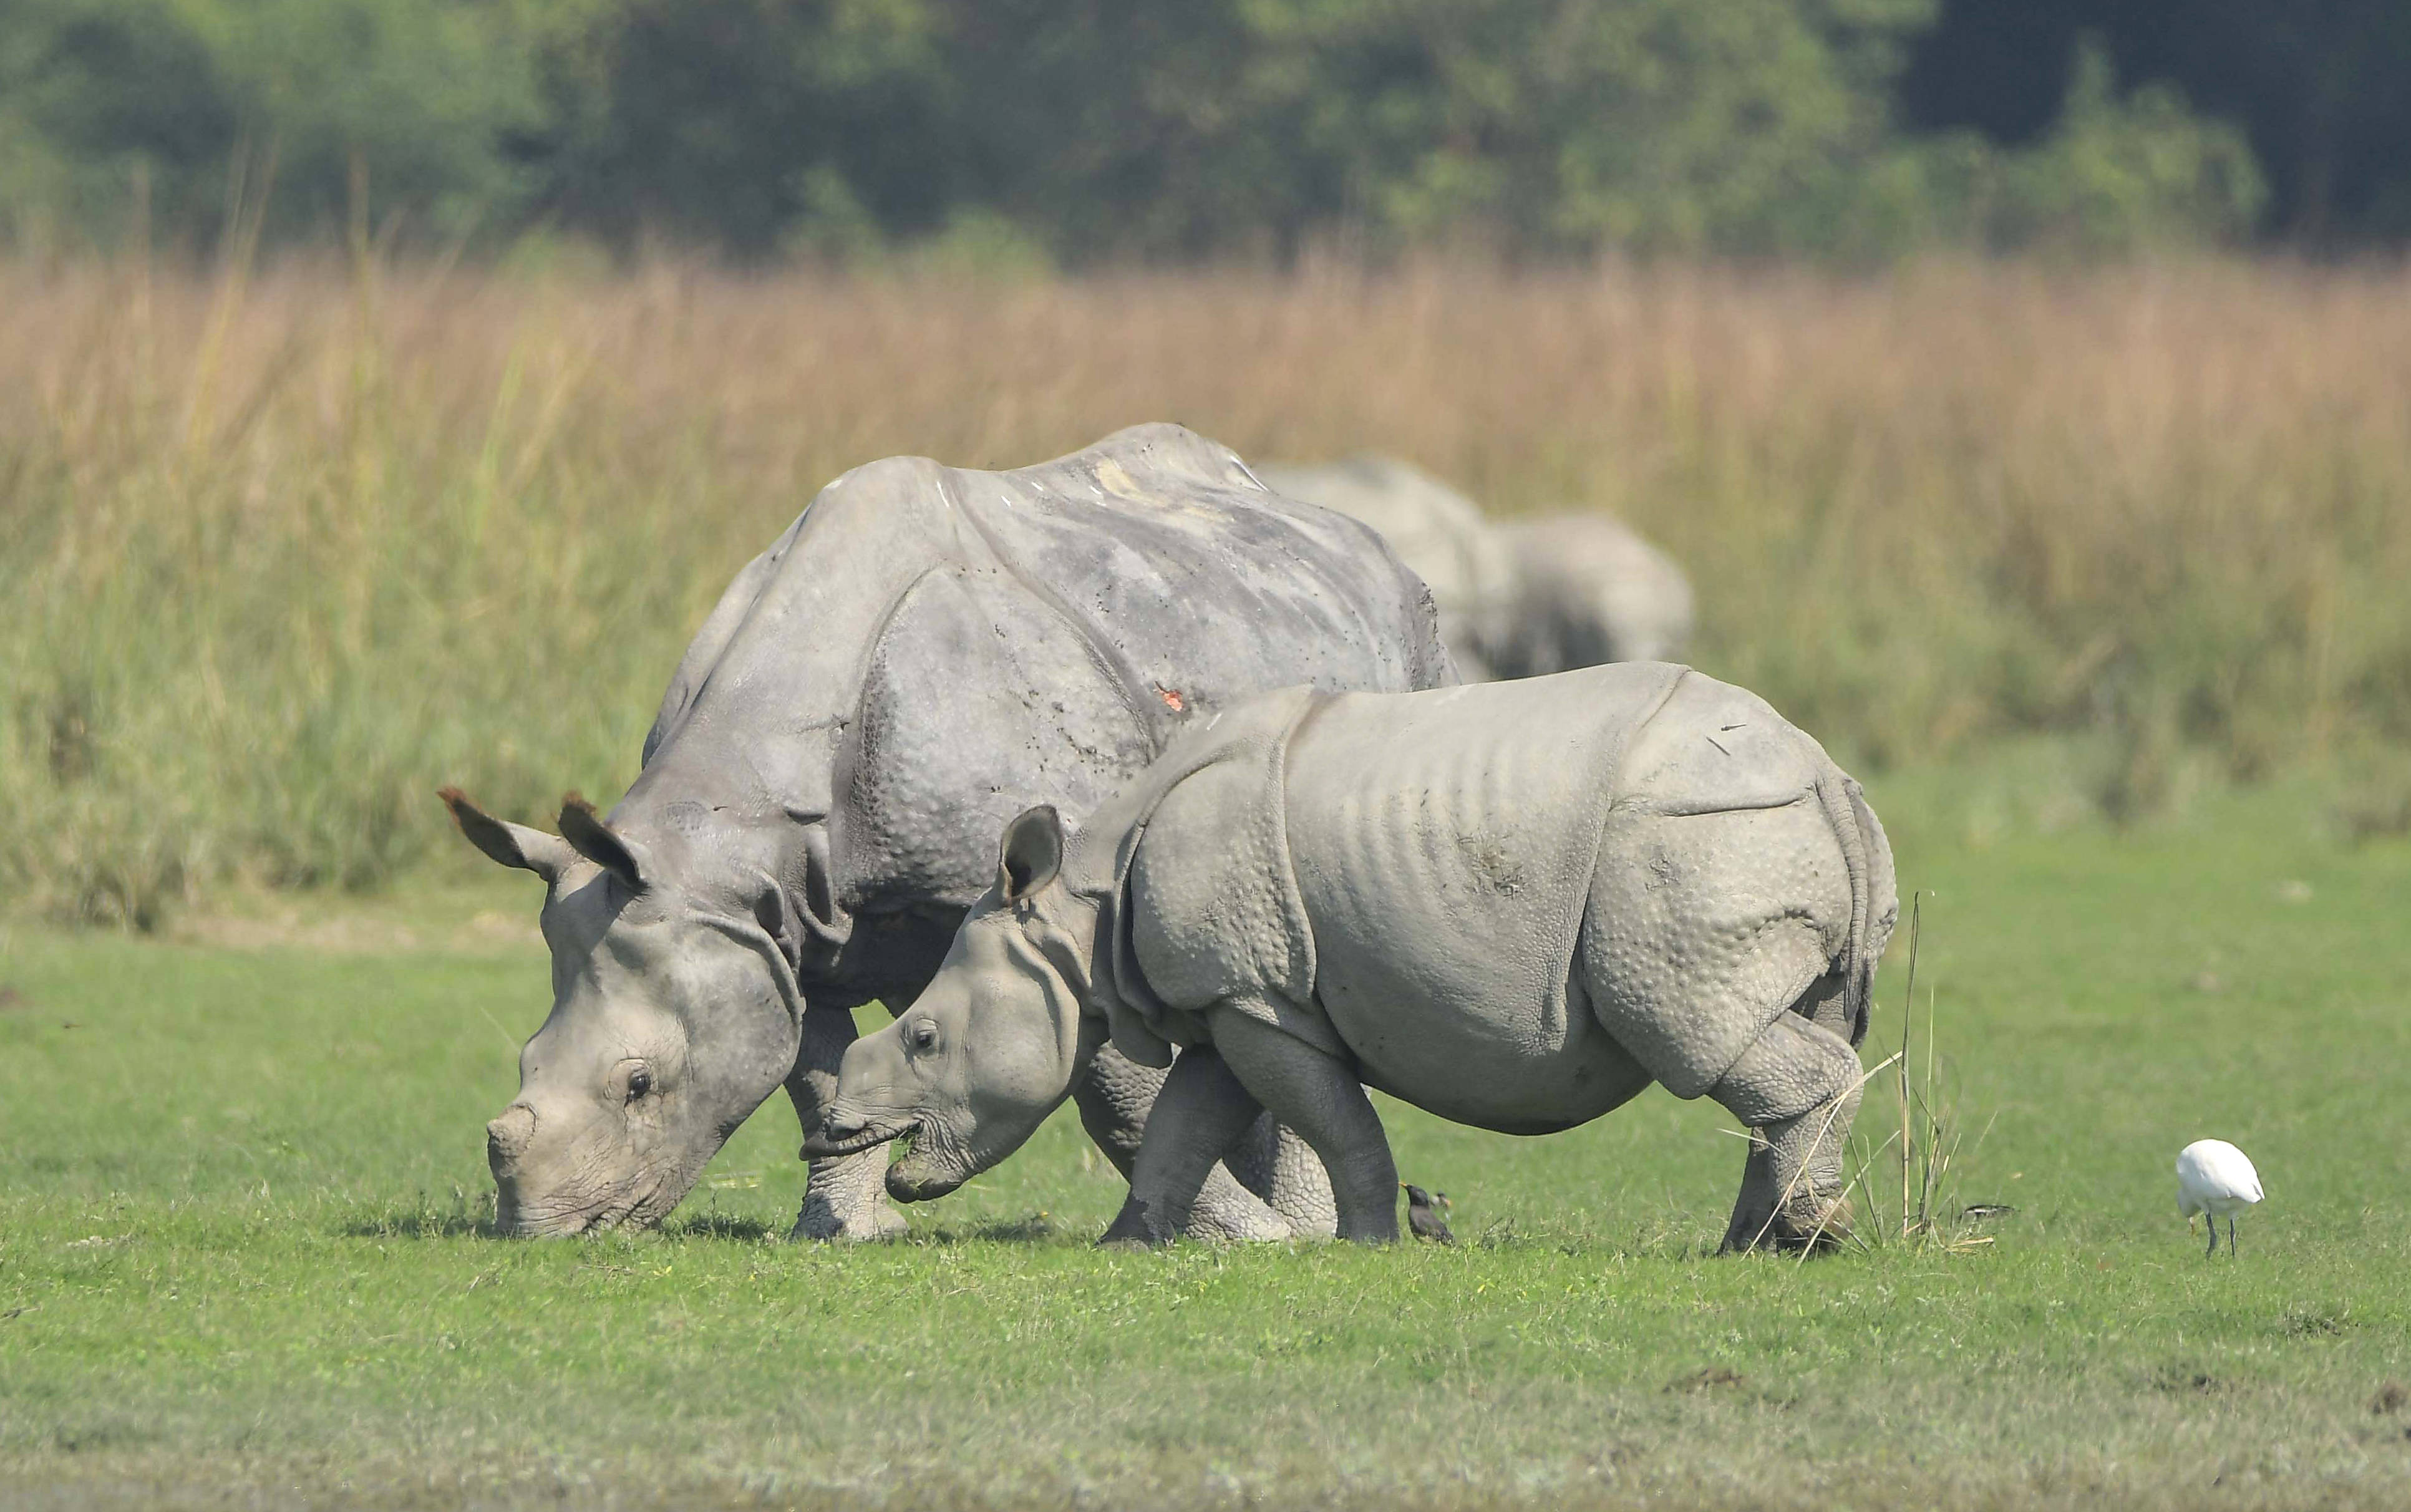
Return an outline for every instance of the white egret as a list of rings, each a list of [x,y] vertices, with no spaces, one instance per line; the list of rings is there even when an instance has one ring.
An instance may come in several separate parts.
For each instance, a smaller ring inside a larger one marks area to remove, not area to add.
[[[2220,1140],[2199,1140],[2186,1146],[2178,1156],[2175,1167],[2180,1185],[2179,1209],[2190,1227],[2196,1214],[2207,1215],[2210,1237],[2209,1254],[2214,1255],[2218,1237],[2218,1219],[2227,1217],[2229,1255],[2235,1252],[2234,1214],[2259,1202],[2264,1194],[2253,1162],[2235,1145]]]

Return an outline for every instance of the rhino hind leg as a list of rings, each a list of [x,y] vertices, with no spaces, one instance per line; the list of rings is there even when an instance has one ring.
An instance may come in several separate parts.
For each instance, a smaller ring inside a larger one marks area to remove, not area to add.
[[[1811,1015],[1840,996],[1837,977],[1818,983],[1836,986],[1833,993],[1811,992],[1797,1008],[1772,1022],[1707,1094],[1742,1122],[1751,1137],[1743,1185],[1722,1244],[1727,1252],[1762,1248],[1832,1247],[1847,1230],[1840,1155],[1862,1097],[1863,1080],[1857,1054],[1847,1039]]]
[[[1138,1065],[1107,1045],[1101,1050],[1073,1095],[1086,1132],[1134,1188],[1106,1236],[1109,1241],[1162,1242],[1171,1236],[1151,1237],[1153,1221],[1141,1214],[1136,1181],[1137,1162],[1151,1112],[1169,1077],[1167,1071]],[[1244,1185],[1224,1164],[1216,1163],[1185,1199],[1183,1214],[1173,1227],[1185,1237],[1221,1242],[1279,1241],[1300,1231],[1267,1199],[1281,1192],[1307,1193],[1310,1184],[1298,1176],[1276,1185],[1279,1168],[1267,1165],[1264,1181]],[[1297,1199],[1301,1211],[1310,1212],[1309,1198]]]

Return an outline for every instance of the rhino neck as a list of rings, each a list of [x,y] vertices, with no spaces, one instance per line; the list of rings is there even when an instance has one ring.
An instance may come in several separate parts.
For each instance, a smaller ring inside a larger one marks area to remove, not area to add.
[[[850,472],[825,488],[779,543],[741,572],[679,667],[648,743],[645,767],[610,816],[612,824],[676,838],[688,882],[698,891],[748,885],[766,873],[779,880],[827,952],[842,945],[850,925],[835,902],[825,823],[833,807],[836,759],[858,716],[869,651],[899,600],[921,574],[957,549],[951,502],[934,477],[942,470],[923,458],[896,458]]]

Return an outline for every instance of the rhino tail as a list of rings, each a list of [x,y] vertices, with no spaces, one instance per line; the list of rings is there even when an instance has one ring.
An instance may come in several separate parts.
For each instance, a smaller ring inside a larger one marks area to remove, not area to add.
[[[1891,917],[1877,918],[1879,907],[1895,912],[1889,846],[1857,783],[1828,760],[1817,782],[1819,794],[1842,852],[1849,885],[1849,916],[1839,967],[1843,974],[1846,1008],[1850,1027],[1849,1041],[1854,1048],[1863,1042],[1868,1030],[1875,971],[1890,935]]]

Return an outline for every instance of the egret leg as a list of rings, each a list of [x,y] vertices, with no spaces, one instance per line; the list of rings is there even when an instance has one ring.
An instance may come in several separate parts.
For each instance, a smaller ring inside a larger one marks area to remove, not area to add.
[[[2205,1256],[2214,1256],[2218,1235],[2218,1221],[2215,1214],[2208,1214],[2206,1227],[2209,1231],[2209,1245]]]
[[[2228,1219],[2228,1235],[2230,1258],[2234,1258],[2236,1254],[2235,1220],[2231,1214]]]

